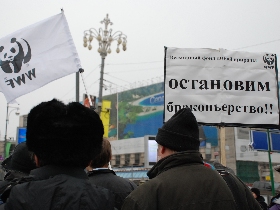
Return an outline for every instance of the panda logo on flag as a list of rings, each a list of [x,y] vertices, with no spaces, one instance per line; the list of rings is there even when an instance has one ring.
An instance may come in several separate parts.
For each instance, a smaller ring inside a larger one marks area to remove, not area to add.
[[[31,59],[31,49],[29,43],[24,39],[20,39],[23,40],[21,44],[16,38],[12,38],[10,43],[5,46],[0,46],[0,66],[2,70],[6,73],[19,73],[22,67],[22,65],[28,63]]]

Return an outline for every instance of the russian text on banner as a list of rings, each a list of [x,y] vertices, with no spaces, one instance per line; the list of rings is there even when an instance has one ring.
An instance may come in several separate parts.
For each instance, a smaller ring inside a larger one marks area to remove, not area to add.
[[[270,125],[279,125],[278,85],[277,64],[276,65],[277,58],[275,54],[269,53],[253,53],[249,52],[209,49],[169,48],[165,48],[165,117],[164,121],[166,121],[181,108],[186,107],[190,107],[200,124],[221,125],[238,125],[242,124],[247,125],[267,125],[271,127]]]

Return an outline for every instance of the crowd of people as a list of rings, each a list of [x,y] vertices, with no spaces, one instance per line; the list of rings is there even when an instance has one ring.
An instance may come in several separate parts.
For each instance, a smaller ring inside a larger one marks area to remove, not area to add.
[[[195,210],[199,209],[208,210],[238,210],[260,210],[266,208],[272,210],[280,209],[280,196],[274,196],[269,206],[263,207],[265,202],[261,198],[258,189],[249,189],[238,177],[231,173],[211,167],[204,162],[199,151],[199,135],[198,124],[195,117],[189,108],[181,109],[159,128],[156,136],[158,161],[148,172],[149,181],[137,186],[132,182],[116,175],[109,165],[112,155],[110,142],[104,138],[104,128],[99,116],[94,110],[88,108],[77,102],[65,104],[56,99],[38,104],[29,111],[27,122],[26,142],[17,145],[13,153],[2,162],[2,167],[6,172],[4,180],[0,182],[0,188],[1,202],[0,209],[11,210],[60,210],[64,209],[71,210],[111,210],[165,210],[169,209],[178,210]]]

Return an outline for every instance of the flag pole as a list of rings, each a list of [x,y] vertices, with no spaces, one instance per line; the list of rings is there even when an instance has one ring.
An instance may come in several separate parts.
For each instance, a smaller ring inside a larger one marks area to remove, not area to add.
[[[76,72],[76,102],[79,102],[79,72]]]
[[[223,126],[219,126],[220,140],[220,163],[224,166],[226,166],[226,161],[225,146],[225,127]]]
[[[79,87],[79,73],[81,73],[81,72],[80,68],[78,72],[76,72],[76,102],[79,102],[79,90],[80,92]],[[61,13],[64,13],[64,9],[62,7],[61,9]]]

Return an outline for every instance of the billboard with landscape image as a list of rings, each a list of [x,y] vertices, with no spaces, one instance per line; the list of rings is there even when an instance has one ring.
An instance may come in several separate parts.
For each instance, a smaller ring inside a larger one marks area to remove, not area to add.
[[[163,124],[163,112],[164,102],[163,83],[159,83],[124,91],[105,96],[104,95],[102,99],[111,101],[110,122],[109,132],[108,136],[110,140],[124,139],[131,138],[143,137],[145,135],[156,135],[158,130]]]
[[[133,89],[122,91],[105,96],[103,96],[103,100],[107,100],[111,101],[110,119],[108,136],[109,140],[118,140],[125,139],[142,137],[146,135],[156,135],[158,131],[158,128],[162,127],[163,123],[164,115],[164,83],[162,82],[160,83],[152,84],[147,86],[135,88]],[[205,147],[206,141],[213,146],[218,146],[218,129],[214,126],[200,126],[200,137],[201,145],[199,146]]]

